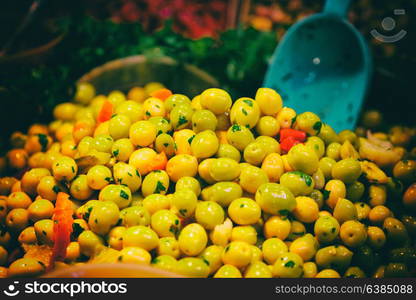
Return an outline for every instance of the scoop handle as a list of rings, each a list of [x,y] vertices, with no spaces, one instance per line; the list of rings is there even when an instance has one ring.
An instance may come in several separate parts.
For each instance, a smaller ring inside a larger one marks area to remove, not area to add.
[[[342,18],[346,18],[352,0],[326,0],[325,6],[324,9],[324,13],[336,15]]]

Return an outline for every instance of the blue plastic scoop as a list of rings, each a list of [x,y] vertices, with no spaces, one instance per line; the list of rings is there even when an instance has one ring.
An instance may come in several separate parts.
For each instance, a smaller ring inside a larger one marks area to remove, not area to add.
[[[346,17],[351,0],[327,0],[325,5],[324,12],[308,17],[293,25],[287,32],[275,51],[272,61],[265,78],[264,86],[276,89],[281,95],[286,106],[293,108],[299,113],[307,111],[311,111],[319,115],[324,122],[329,124],[337,131],[354,128],[368,87],[372,71],[372,65],[371,56],[367,45],[362,35],[347,21]]]

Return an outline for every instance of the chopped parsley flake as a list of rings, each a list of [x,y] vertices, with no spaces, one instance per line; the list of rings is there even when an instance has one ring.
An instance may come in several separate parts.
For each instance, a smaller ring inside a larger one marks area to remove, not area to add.
[[[185,116],[181,115],[179,116],[178,125],[177,124],[178,128],[180,126],[187,123],[188,122]]]
[[[193,136],[188,139],[188,143],[191,144],[195,136],[194,134]]]
[[[38,139],[40,144],[42,148],[42,152],[45,152],[47,149],[48,142],[47,135],[43,134],[38,134]]]
[[[231,128],[232,132],[241,131],[241,129],[240,125],[236,124],[233,124]]]
[[[52,189],[55,193],[59,193],[60,191],[60,189],[56,184]]]
[[[129,199],[129,195],[123,190],[120,190],[120,197],[121,197],[127,200]]]
[[[251,107],[253,107],[253,105],[252,100],[246,99],[245,99],[242,101]]]
[[[288,261],[284,266],[288,268],[293,268],[295,265],[296,264],[292,261]]]
[[[319,121],[317,122],[313,125],[313,129],[317,132],[318,135],[320,133],[322,126],[322,122]]]
[[[155,194],[159,194],[163,191],[166,191],[166,189],[162,182],[158,181],[156,187],[154,191]]]

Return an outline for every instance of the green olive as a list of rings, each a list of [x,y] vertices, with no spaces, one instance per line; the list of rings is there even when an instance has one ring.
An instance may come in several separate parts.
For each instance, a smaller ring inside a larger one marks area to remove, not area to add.
[[[142,183],[141,176],[138,170],[133,166],[129,164],[122,162],[118,162],[120,163],[116,163],[113,167],[113,173],[114,179],[117,184],[121,184],[125,185],[129,188],[132,193],[136,192],[140,187]]]
[[[335,142],[339,142],[339,138],[335,131],[334,130],[330,125],[326,124],[323,123],[319,134],[318,135],[324,142],[327,146],[332,143]]]
[[[361,268],[357,267],[349,267],[344,274],[343,278],[365,278],[367,277],[363,270]]]
[[[111,229],[107,237],[108,246],[116,250],[120,250],[122,249],[123,235],[126,229],[126,227],[122,226],[116,226]]]
[[[334,179],[338,179],[342,181],[346,184],[351,184],[355,182],[359,177],[361,174],[361,167],[360,162],[356,160],[351,158],[347,158],[339,161],[333,166],[332,171],[332,176]]]
[[[234,160],[238,162],[240,162],[241,158],[241,155],[239,151],[233,146],[229,144],[220,144],[217,152],[216,155],[217,158],[229,158]]]
[[[320,268],[334,268],[341,271],[345,270],[350,264],[354,253],[344,246],[340,245],[338,246],[329,246],[322,248],[318,250],[315,256],[315,260],[317,264]]]
[[[87,178],[88,184],[91,189],[97,190],[101,190],[106,186],[113,181],[112,173],[110,169],[108,167],[100,165],[96,165],[89,169],[87,174]]]
[[[174,130],[178,130],[186,128],[190,126],[192,121],[192,117],[194,112],[193,108],[189,105],[177,105],[171,110],[170,115],[170,119],[172,126]]]
[[[336,161],[340,160],[341,156],[340,155],[341,144],[335,142],[328,145],[326,151],[326,156]]]
[[[21,180],[21,190],[31,196],[35,196],[37,191],[37,187],[40,181],[43,177],[51,175],[49,170],[45,168],[34,168],[26,172],[25,172]],[[64,179],[69,181],[73,179],[76,175],[77,171],[77,166],[74,160],[70,157],[62,156],[62,158],[57,159],[52,169],[54,173],[54,177],[58,180],[62,180]],[[61,165],[57,168],[56,164]]]
[[[279,256],[273,266],[272,271],[274,277],[287,278],[298,278],[302,276],[303,270],[303,262],[302,258],[298,255],[294,253],[287,252]]]
[[[320,138],[316,136],[312,136],[308,138],[305,144],[305,145],[315,151],[315,152],[320,160],[321,159],[325,153],[325,145],[321,138]]]
[[[341,225],[340,232],[340,237],[344,244],[350,247],[357,247],[362,245],[366,241],[367,237],[367,231],[364,225],[358,221],[352,220],[350,220],[345,222]]]
[[[294,196],[305,195],[309,195],[313,190],[315,185],[314,181],[312,177],[300,171],[294,171],[288,172],[283,174],[280,178],[280,184],[288,188],[292,192]]]
[[[45,199],[52,201],[56,200],[57,194],[59,190],[59,188],[57,180],[52,176],[45,176],[40,180],[38,185],[37,187],[37,191],[38,195]]]
[[[151,228],[157,233],[159,237],[176,237],[179,232],[181,228],[181,223],[179,219],[173,212],[169,210],[164,209],[156,212],[151,216]]]
[[[160,194],[151,194],[143,199],[142,204],[142,205],[150,214],[151,215],[160,210],[165,209],[169,209],[171,200],[167,196]],[[189,191],[189,192],[193,193],[190,191]]]
[[[322,192],[316,189],[315,189],[310,193],[309,197],[310,197],[315,200],[315,201],[320,209],[323,207],[324,203],[324,197]]]
[[[30,227],[26,227],[20,234],[18,238],[18,241],[22,244],[35,244],[37,243],[37,239],[34,227],[32,226],[28,226]]]
[[[144,115],[142,104],[132,100],[127,100],[117,105],[115,113],[128,116],[131,122],[133,123],[143,119],[143,113]]]
[[[407,241],[409,237],[406,228],[403,223],[399,220],[395,218],[391,217],[388,217],[384,220],[383,224],[383,228],[386,232],[387,240],[389,244],[398,246],[402,245]]]
[[[274,117],[270,116],[262,116],[257,123],[256,127],[256,131],[262,136],[268,136],[272,137],[277,135],[279,133],[280,127],[279,121]]]
[[[145,226],[150,224],[150,215],[148,211],[142,206],[133,206],[125,208],[124,209],[120,211],[120,217],[122,221],[122,225],[126,227],[129,227],[139,225],[143,225]]]
[[[335,160],[329,157],[324,157],[320,159],[319,164],[319,169],[321,169],[324,175],[326,180],[328,180],[332,179],[332,169],[336,162]]]
[[[260,166],[267,154],[266,149],[263,145],[263,144],[256,142],[252,142],[245,147],[243,154],[244,160],[248,163],[255,166]]]
[[[78,200],[87,200],[92,195],[93,191],[89,186],[88,183],[87,175],[82,174],[82,175],[77,176],[72,182],[70,188],[70,192],[73,197]]]
[[[198,201],[196,196],[195,193],[190,190],[179,190],[174,193],[171,201],[172,207],[174,207],[178,212],[180,216],[186,218],[192,216],[194,213],[197,205],[197,201]]]
[[[8,271],[8,276],[11,277],[35,277],[41,274],[45,271],[45,264],[33,258],[20,258],[16,260],[9,266]]]
[[[89,257],[93,256],[96,252],[100,248],[104,246],[104,242],[102,238],[100,236],[89,230],[84,230],[78,237],[78,241],[80,248],[80,252],[84,255],[88,257]]]
[[[27,210],[22,208],[17,208],[9,211],[6,217],[5,223],[7,227],[13,231],[18,232],[22,230],[27,227],[29,220],[29,214]]]
[[[280,184],[272,183],[265,183],[260,186],[257,191],[255,195],[256,202],[258,203],[264,212],[275,215],[286,215],[295,209],[296,205],[296,201],[294,196],[292,192],[286,187]]]
[[[183,176],[185,177],[182,177],[177,181],[175,186],[175,190],[188,189],[192,190],[195,194],[197,196],[199,196],[201,192],[201,186],[198,180],[193,177],[187,176]]]
[[[236,199],[242,197],[243,192],[241,186],[238,184],[234,182],[218,182],[210,187],[210,191],[207,200],[213,201],[219,204],[223,207],[228,207],[231,202]]]
[[[234,124],[228,129],[227,134],[227,139],[229,143],[240,151],[243,151],[247,145],[254,141],[254,137],[252,132],[247,128],[238,124]]]
[[[112,117],[109,121],[109,123],[108,130],[111,137],[115,140],[123,138],[127,138],[129,135],[129,130],[131,125],[131,121],[129,117],[125,115],[121,114],[116,114],[116,115]],[[105,152],[107,151],[102,151]]]
[[[34,224],[34,228],[38,243],[40,244],[52,246],[54,243],[53,239],[54,231],[54,222],[50,219],[45,219],[35,222]]]
[[[164,133],[167,134],[172,130],[172,126],[169,120],[161,116],[156,116],[149,118],[149,122],[153,123],[156,127],[157,132],[157,136]]]
[[[416,161],[414,160],[403,160],[396,163],[396,164],[393,169],[393,173],[394,177],[406,183],[411,183],[415,181],[416,181]]]
[[[110,201],[115,203],[121,209],[127,207],[130,203],[132,199],[131,192],[129,188],[127,186],[121,185],[110,184],[100,191],[99,196],[99,200],[102,201]]]
[[[204,260],[200,258],[190,257],[186,257],[179,260],[176,265],[176,269],[178,273],[184,276],[194,278],[205,278],[209,275],[210,269],[209,267]]]
[[[175,143],[173,137],[168,134],[164,133],[157,135],[155,142],[155,148],[158,153],[164,152],[168,157],[172,157],[175,153]]]
[[[362,220],[367,219],[371,210],[370,206],[366,203],[362,202],[357,202],[353,204],[356,208],[357,212],[357,219],[361,221]]]
[[[225,218],[225,214],[223,208],[217,203],[213,201],[200,201],[197,205],[195,212],[195,218],[198,223],[202,225],[205,229],[210,230],[214,229],[215,226],[223,223]]]
[[[89,228],[95,233],[100,235],[104,235],[108,233],[112,227],[118,223],[120,214],[119,208],[117,204],[113,202],[109,201],[103,201],[105,202],[97,203],[93,208],[90,214],[88,222]]]
[[[340,226],[338,222],[334,217],[328,216],[322,216],[318,218],[318,219],[315,223],[314,227],[314,231],[315,235],[319,241],[325,243],[329,243],[335,240],[337,237],[340,231]]]
[[[342,145],[347,140],[353,145],[357,142],[358,138],[357,139],[357,134],[350,130],[343,130],[338,134],[339,140],[339,141]]]
[[[123,235],[123,247],[140,247],[148,251],[154,249],[158,246],[159,242],[159,238],[155,231],[148,227],[139,225],[140,226],[134,226],[127,228]]]
[[[280,154],[281,152],[280,145],[278,141],[274,138],[269,136],[258,136],[254,141],[263,145],[266,152],[266,156],[272,153],[276,153]]]
[[[253,194],[255,194],[258,189],[261,185],[269,182],[269,179],[267,174],[263,169],[253,166],[249,165],[243,168],[240,164],[241,170],[241,171],[239,179],[240,186],[247,192]]]
[[[342,198],[338,200],[333,212],[333,215],[338,221],[341,224],[349,220],[354,220],[358,219],[358,214],[357,209],[354,204],[350,201],[344,198]]]
[[[231,109],[230,114],[230,119],[233,124],[238,124],[246,127],[251,129],[255,127],[260,117],[260,110],[259,106],[256,101],[250,98],[244,97],[246,98],[241,98],[235,101]]]
[[[193,139],[191,143],[191,148],[193,155],[197,158],[206,158],[216,155],[214,154],[218,151],[219,145],[219,141],[214,131],[210,130],[204,130],[206,131],[199,132]]]
[[[160,256],[168,256],[172,258],[176,263],[176,260],[180,255],[179,243],[175,237],[164,237],[160,238],[159,243],[157,250],[157,254]],[[158,258],[151,262],[154,264],[157,264]],[[171,269],[170,271],[175,271]]]
[[[228,158],[218,158],[213,161],[210,166],[209,169],[210,176],[215,180],[218,181],[232,181],[239,177],[240,173],[241,172],[239,163],[232,159]]]
[[[287,158],[290,165],[295,171],[301,171],[309,175],[311,175],[317,171],[319,163],[318,157],[314,151],[302,144],[297,144],[290,149]]]
[[[346,193],[347,191],[346,198],[348,199],[352,201],[352,202],[356,202],[360,200],[364,194],[365,188],[364,184],[358,181],[356,181],[347,186]]]
[[[208,241],[207,233],[204,228],[200,225],[196,223],[191,223],[182,229],[179,235],[178,239],[179,245],[181,252],[188,256],[195,256],[201,253],[205,248]]]
[[[163,170],[156,170],[147,174],[143,181],[141,189],[143,196],[145,197],[152,194],[160,194],[165,195],[169,186],[169,175]]]
[[[173,94],[166,99],[164,104],[167,112],[171,112],[174,107],[182,105],[191,105],[191,100],[186,96],[182,94]]]
[[[226,112],[231,108],[232,102],[231,96],[225,90],[214,88],[210,88],[202,92],[200,96],[200,103],[203,109],[207,109],[211,111],[216,115],[220,115]]]
[[[216,272],[222,265],[222,257],[223,247],[221,246],[215,245],[211,245],[204,249],[202,253],[200,254],[200,258],[208,265],[210,270],[210,274],[212,274]]]
[[[123,162],[127,161],[134,150],[134,146],[129,138],[123,138],[116,140],[113,144],[111,150],[111,152],[115,158],[119,161],[123,161]]]
[[[208,110],[202,109],[204,110],[199,110],[194,113],[192,117],[192,128],[195,133],[198,133],[202,131],[208,130],[215,131],[218,123],[217,118],[214,113]]]
[[[98,135],[95,137],[94,138],[94,149],[100,152],[110,153],[114,141],[112,137],[109,135],[101,134],[103,135]]]

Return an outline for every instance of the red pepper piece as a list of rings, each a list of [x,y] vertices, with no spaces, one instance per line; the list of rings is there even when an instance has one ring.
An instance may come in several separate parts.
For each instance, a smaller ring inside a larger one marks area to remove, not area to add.
[[[59,191],[55,205],[54,213],[52,218],[54,222],[54,227],[53,229],[54,233],[53,240],[54,238],[54,243],[50,266],[53,267],[55,261],[62,260],[66,257],[66,250],[70,242],[70,236],[72,232],[73,218],[73,202],[69,199],[69,195]]]
[[[285,128],[280,130],[280,142],[284,141],[286,138],[291,137],[300,142],[304,142],[306,139],[306,133],[303,131],[293,129],[289,128]]]
[[[113,105],[110,101],[106,100],[103,104],[101,109],[98,115],[97,120],[100,123],[110,120],[112,116],[113,112]]]
[[[302,143],[293,137],[291,136],[288,137],[287,137],[283,140],[282,140],[280,144],[281,150],[285,153],[289,152],[290,149],[297,144]]]

